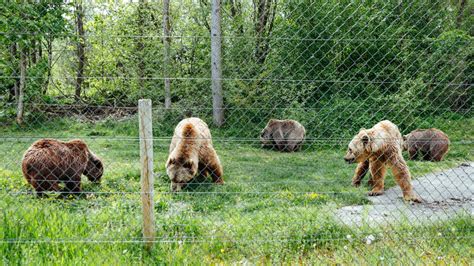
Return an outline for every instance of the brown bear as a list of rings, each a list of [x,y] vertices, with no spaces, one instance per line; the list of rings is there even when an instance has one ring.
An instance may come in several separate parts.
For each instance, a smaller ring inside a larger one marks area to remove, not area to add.
[[[175,192],[179,191],[190,181],[195,177],[200,176],[205,176],[210,175],[214,183],[223,184],[224,182],[222,178],[223,170],[221,163],[213,146],[211,133],[206,123],[200,119],[192,117],[184,119],[176,126],[169,150],[169,156],[166,165],[166,170],[168,175],[171,180],[171,190]]]
[[[421,202],[421,200],[414,192],[411,183],[411,176],[407,165],[402,155],[402,146],[403,140],[397,126],[388,120],[380,122],[370,129],[361,129],[349,144],[348,151],[344,158],[347,163],[359,163],[352,180],[353,186],[359,186],[362,179],[369,169],[371,173],[372,177],[368,184],[373,185],[373,189],[367,194],[371,196],[383,195],[384,191],[384,179],[386,172],[386,167],[390,167],[396,180],[402,191],[404,199],[408,201]]]
[[[101,160],[93,153],[89,149],[85,142],[78,139],[65,142],[53,139],[42,139],[33,143],[25,153],[22,162],[22,168],[23,174],[27,181],[35,189],[38,196],[44,196],[46,191],[60,191],[59,183],[64,183],[64,189],[62,192],[66,194],[81,193],[81,175],[84,174],[91,182],[100,182],[103,172],[103,165]]]
[[[415,160],[420,153],[421,153],[423,160],[432,161],[441,161],[449,149],[450,142],[448,137],[445,133],[440,130],[435,128],[429,129],[419,129],[415,130],[408,134],[403,137],[404,142],[403,145],[403,150],[408,151],[410,160]]]
[[[265,128],[261,131],[260,138],[263,148],[267,148],[274,149],[281,151],[292,152],[300,150],[306,134],[304,126],[298,122],[294,120],[282,120],[270,119]]]

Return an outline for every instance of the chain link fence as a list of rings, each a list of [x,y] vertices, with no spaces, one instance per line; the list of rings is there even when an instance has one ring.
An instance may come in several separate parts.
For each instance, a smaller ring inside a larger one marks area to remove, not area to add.
[[[139,259],[146,263],[238,263],[405,264],[469,264],[472,244],[472,216],[474,187],[473,74],[472,2],[466,1],[289,1],[262,0],[246,1],[138,1],[124,2],[54,1],[31,4],[5,3],[1,8],[0,38],[0,120],[1,126],[0,147],[0,252],[3,264],[48,262],[126,264]],[[152,237],[143,236],[143,212],[140,198],[151,193],[142,190],[143,170],[139,140],[153,140]],[[145,98],[153,100],[152,119],[140,122],[137,101]],[[37,161],[22,158],[33,142],[46,138],[65,142],[43,141],[35,144]],[[213,31],[216,4],[220,4],[220,34]],[[139,123],[152,126],[153,138],[140,135]],[[221,44],[221,57],[213,57],[213,40]],[[143,243],[155,244],[148,253],[142,249]],[[222,94],[216,93],[216,83],[222,87]],[[221,107],[215,105],[216,97],[223,101]],[[216,111],[220,111],[223,120],[216,119]],[[211,71],[217,61],[222,67]],[[100,183],[96,177],[103,167]]]

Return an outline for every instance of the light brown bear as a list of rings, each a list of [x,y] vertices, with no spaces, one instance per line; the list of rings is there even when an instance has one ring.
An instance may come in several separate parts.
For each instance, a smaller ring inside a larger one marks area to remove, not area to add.
[[[44,191],[59,191],[59,183],[64,183],[65,187],[63,193],[68,194],[77,193],[81,192],[81,175],[84,174],[91,182],[100,182],[103,172],[103,164],[99,158],[93,153],[89,149],[85,142],[77,139],[66,142],[53,139],[42,139],[33,143],[25,153],[22,162],[22,168],[23,174],[29,184],[31,184],[36,191],[38,196],[44,196]]]
[[[384,191],[384,179],[387,167],[391,168],[396,181],[402,190],[404,200],[418,202],[422,201],[414,192],[411,183],[411,176],[407,165],[402,155],[402,146],[403,140],[397,126],[388,120],[380,122],[370,129],[361,129],[349,144],[348,151],[344,158],[347,163],[359,163],[352,180],[353,186],[358,186],[370,167],[372,177],[368,184],[373,185],[373,189],[367,194],[371,196],[383,195]]]
[[[267,148],[274,149],[281,151],[292,152],[300,150],[306,134],[304,126],[298,122],[294,120],[282,120],[270,119],[266,126],[262,131],[260,137],[261,142],[263,148]]]
[[[215,150],[213,147],[211,133],[206,123],[198,118],[185,118],[176,126],[169,150],[169,156],[166,165],[166,170],[168,175],[171,180],[171,190],[175,192],[179,191],[190,181],[195,177],[200,176],[205,176],[210,175],[214,183],[223,184],[224,182],[222,178],[223,172],[222,166]]]
[[[421,153],[423,160],[432,161],[441,161],[449,149],[450,142],[448,137],[445,133],[440,130],[435,128],[429,129],[419,129],[415,130],[408,134],[403,137],[404,142],[403,145],[403,150],[408,151],[410,160],[415,160],[420,153]]]

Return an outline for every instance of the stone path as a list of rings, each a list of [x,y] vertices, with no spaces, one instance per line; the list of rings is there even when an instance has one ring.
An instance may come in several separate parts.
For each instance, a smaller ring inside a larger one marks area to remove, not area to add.
[[[338,209],[336,213],[336,219],[347,225],[354,226],[366,225],[372,226],[392,224],[407,221],[411,224],[433,222],[445,220],[463,212],[474,216],[474,162],[462,164],[458,167],[436,173],[428,174],[418,178],[412,182],[415,191],[422,198],[424,202],[420,204],[415,204],[405,203],[401,196],[402,194],[398,186],[389,189],[385,191],[384,195],[373,197],[368,197],[372,204],[370,205],[364,205],[348,206]]]

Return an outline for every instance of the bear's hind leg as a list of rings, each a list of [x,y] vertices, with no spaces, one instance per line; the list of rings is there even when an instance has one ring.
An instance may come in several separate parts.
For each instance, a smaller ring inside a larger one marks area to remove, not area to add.
[[[430,151],[430,160],[433,162],[438,162],[442,160],[446,151],[447,150],[434,150],[434,149]]]
[[[426,161],[432,161],[433,159],[433,158],[430,151],[426,151],[428,152],[423,152],[423,160]]]
[[[417,202],[421,202],[421,199],[414,193],[413,188],[411,182],[411,178],[410,173],[408,167],[402,157],[396,164],[392,165],[392,170],[395,180],[400,187],[402,191],[404,200],[409,201]]]
[[[45,192],[50,191],[57,191],[60,189],[56,180],[43,177],[38,177],[36,178],[32,178],[31,180],[31,184],[35,190],[36,191],[36,195],[41,198],[43,197],[47,197],[47,193],[46,195]]]

